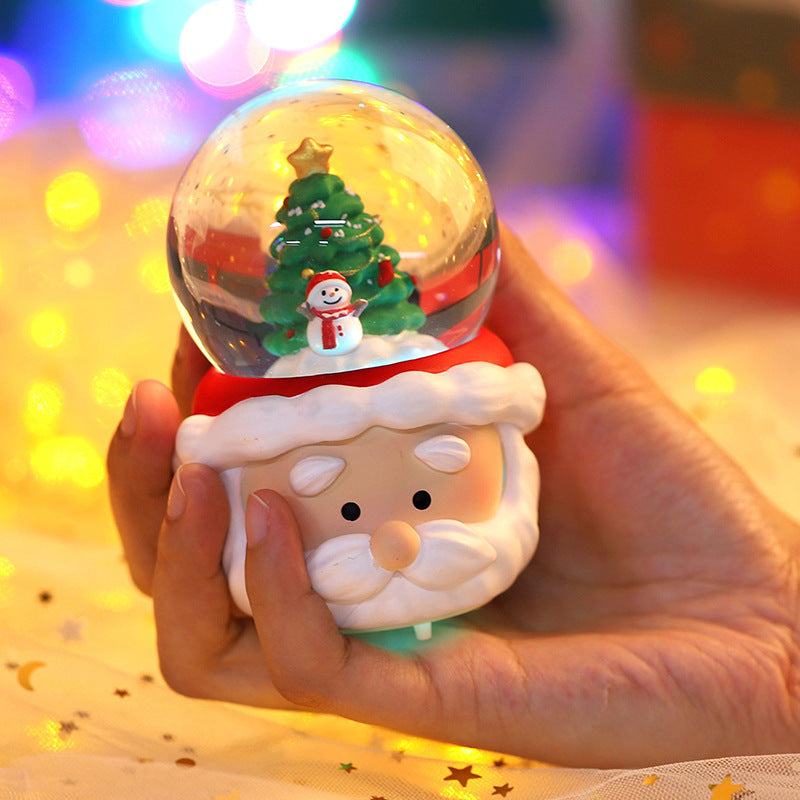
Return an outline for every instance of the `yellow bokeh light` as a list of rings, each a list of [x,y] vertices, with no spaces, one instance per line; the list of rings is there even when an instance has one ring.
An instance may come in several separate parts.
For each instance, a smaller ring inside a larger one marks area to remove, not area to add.
[[[37,346],[46,349],[52,349],[62,344],[66,336],[67,328],[67,322],[64,316],[59,311],[48,309],[38,313],[32,318],[29,328],[30,334]]]
[[[64,266],[64,282],[75,288],[85,288],[91,284],[94,278],[94,270],[90,262],[86,258],[75,257],[67,261]]]
[[[97,373],[92,379],[92,395],[98,404],[111,407],[121,407],[126,401],[132,388],[132,384],[129,378],[118,368],[108,367]]]
[[[99,216],[101,204],[99,191],[95,183],[87,174],[77,171],[71,171],[56,177],[47,188],[45,198],[46,211],[50,220],[57,228],[72,232],[84,231],[93,224]]]
[[[94,605],[105,610],[120,612],[128,611],[132,605],[132,594],[124,589],[116,589],[114,590],[103,590],[94,592],[91,599]]]
[[[33,474],[42,482],[52,484],[60,484],[71,483],[80,488],[89,489],[98,486],[103,480],[105,476],[103,459],[97,450],[88,440],[78,436],[63,436],[44,439],[35,446],[30,455],[30,463]]]
[[[163,197],[154,196],[146,199],[135,206],[125,224],[125,228],[129,237],[135,240],[153,235],[162,236],[167,227],[169,211],[169,201]]]
[[[140,278],[146,289],[151,292],[157,294],[169,292],[171,287],[168,272],[166,258],[164,254],[160,251],[152,251],[145,254],[141,259],[139,263],[139,272]]]
[[[36,381],[28,390],[23,420],[24,428],[35,435],[47,435],[53,433],[63,409],[64,399],[64,393],[59,385],[51,381]]]
[[[14,574],[15,570],[15,566],[8,558],[4,557],[0,557],[0,578],[10,578]]]
[[[592,271],[594,264],[594,255],[590,246],[583,239],[572,237],[561,241],[553,247],[549,254],[548,264],[550,273],[555,280],[562,285],[569,286],[576,284],[586,279]]]
[[[698,393],[706,395],[729,395],[735,392],[736,388],[736,380],[732,373],[724,367],[718,366],[709,366],[701,371],[697,376],[695,380],[695,388]]]
[[[61,722],[51,719],[46,719],[37,725],[29,725],[25,728],[27,735],[36,740],[38,746],[43,750],[51,752],[60,752],[66,750],[71,749],[75,744],[70,735],[65,732]]]

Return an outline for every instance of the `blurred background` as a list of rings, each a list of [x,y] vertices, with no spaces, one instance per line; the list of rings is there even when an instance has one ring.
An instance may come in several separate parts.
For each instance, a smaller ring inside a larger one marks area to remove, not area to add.
[[[796,512],[800,471],[798,415],[800,265],[800,14],[793,0],[359,0],[4,0],[0,14],[0,325],[3,379],[0,389],[0,526],[107,544],[116,540],[105,497],[104,452],[134,381],[151,376],[167,381],[178,322],[166,270],[165,229],[171,196],[183,168],[205,137],[233,108],[266,89],[314,77],[352,78],[393,87],[423,102],[459,132],[485,169],[501,216],[519,233],[548,272],[607,333],[643,359],[662,385],[736,455],[777,502]]]

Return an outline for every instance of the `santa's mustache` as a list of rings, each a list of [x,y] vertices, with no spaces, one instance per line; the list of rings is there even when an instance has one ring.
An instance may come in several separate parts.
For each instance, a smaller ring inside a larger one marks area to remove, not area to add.
[[[419,554],[411,565],[397,570],[387,570],[377,563],[370,549],[370,535],[365,533],[344,534],[330,539],[306,554],[306,563],[313,588],[327,602],[341,604],[360,603],[378,594],[398,574],[421,588],[431,590],[444,590],[458,585],[477,574],[495,561],[497,554],[493,546],[466,524],[453,520],[435,520],[418,525],[415,529],[420,538]]]

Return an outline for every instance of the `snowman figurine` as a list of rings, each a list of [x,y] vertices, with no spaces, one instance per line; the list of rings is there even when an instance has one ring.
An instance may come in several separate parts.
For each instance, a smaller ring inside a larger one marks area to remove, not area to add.
[[[352,302],[352,289],[341,273],[331,270],[311,274],[306,289],[306,301],[296,309],[309,320],[306,333],[310,350],[319,355],[344,355],[356,349],[362,341],[363,331],[359,317],[369,302],[363,298]]]

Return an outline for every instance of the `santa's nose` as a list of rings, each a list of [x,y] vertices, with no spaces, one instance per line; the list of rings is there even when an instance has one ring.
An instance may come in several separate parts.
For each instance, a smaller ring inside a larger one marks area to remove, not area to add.
[[[373,533],[370,542],[370,547],[372,554],[379,566],[387,570],[398,570],[409,566],[415,559],[420,549],[420,539],[414,528],[408,523],[398,520],[383,522]]]

